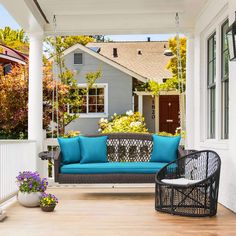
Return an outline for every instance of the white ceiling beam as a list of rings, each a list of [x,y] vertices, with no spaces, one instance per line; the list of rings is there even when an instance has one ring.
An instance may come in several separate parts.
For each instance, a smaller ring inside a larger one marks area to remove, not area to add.
[[[167,33],[176,33],[177,29],[175,23],[175,13],[167,14],[157,14],[118,14],[114,15],[110,14],[98,15],[85,15],[82,17],[78,15],[56,15],[57,23],[57,30],[58,34],[84,34],[88,35],[93,34],[148,34],[152,33],[156,34]],[[181,19],[180,26],[180,31],[184,33],[192,31],[192,25],[187,21],[185,21],[185,15],[180,14]],[[50,34],[53,30],[52,25],[47,25],[45,28],[46,33]]]

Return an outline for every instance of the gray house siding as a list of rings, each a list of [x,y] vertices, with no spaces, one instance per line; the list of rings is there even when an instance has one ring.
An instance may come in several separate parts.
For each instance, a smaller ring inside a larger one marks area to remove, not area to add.
[[[108,116],[105,118],[109,118],[115,113],[120,114],[124,113],[128,110],[132,110],[132,77],[109,65],[95,58],[87,53],[82,52],[79,50],[75,50],[75,51],[65,56],[65,64],[69,69],[77,72],[76,78],[78,82],[82,84],[86,83],[85,76],[88,72],[93,72],[101,68],[102,72],[102,77],[98,79],[96,83],[107,84],[108,86]],[[91,134],[98,133],[98,122],[100,119],[100,117],[93,118],[89,117],[80,117],[69,124],[66,128],[66,130],[79,130],[83,134]],[[74,53],[83,53],[83,65],[74,65]]]

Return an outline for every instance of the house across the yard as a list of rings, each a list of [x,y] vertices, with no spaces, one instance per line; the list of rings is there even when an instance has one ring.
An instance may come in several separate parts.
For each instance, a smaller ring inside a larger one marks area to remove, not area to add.
[[[150,132],[164,131],[174,133],[176,128],[180,126],[179,113],[179,98],[178,93],[174,91],[166,92],[158,96],[154,96],[144,88],[145,83],[152,80],[162,83],[171,78],[172,74],[166,68],[168,62],[170,58],[164,55],[164,51],[169,42],[163,41],[154,42],[149,39],[145,42],[118,42],[90,43],[85,46],[79,44],[75,45],[64,51],[63,57],[65,61],[65,65],[71,70],[75,72],[77,80],[82,89],[86,86],[86,82],[85,77],[88,72],[93,72],[101,68],[102,76],[96,82],[89,92],[84,98],[84,104],[79,109],[80,117],[67,126],[67,130],[79,130],[84,134],[98,133],[98,123],[100,118],[109,118],[115,113],[122,114],[129,110],[138,111],[144,116],[147,127]]]
[[[4,67],[3,68],[3,71],[4,75],[10,72],[11,71],[12,65],[19,64],[24,65],[27,63],[28,59],[28,55],[25,54],[7,46],[2,44],[0,44],[0,66]]]

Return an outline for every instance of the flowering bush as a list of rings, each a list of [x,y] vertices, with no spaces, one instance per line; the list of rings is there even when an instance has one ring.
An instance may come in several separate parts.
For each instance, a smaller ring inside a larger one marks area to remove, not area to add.
[[[75,131],[71,130],[69,131],[63,135],[64,138],[68,138],[75,137],[80,135],[80,131]]]
[[[175,131],[175,134],[170,133],[163,131],[158,133],[158,135],[163,136],[181,136],[181,138],[185,139],[186,137],[186,132],[185,131],[180,128],[182,127],[177,127]]]
[[[24,171],[22,173],[21,171],[17,177],[16,178],[20,193],[21,192],[31,193],[32,192],[43,192],[46,190],[48,183],[46,178],[42,178],[41,180],[39,173],[38,172]]]
[[[39,202],[41,206],[56,206],[58,204],[58,200],[56,196],[52,194],[42,193],[42,195]]]
[[[108,119],[101,118],[99,122],[99,132],[104,133],[126,132],[139,133],[147,133],[148,131],[146,127],[146,125],[144,121],[144,118],[139,112],[127,111],[126,114],[121,115],[117,115],[116,113],[112,116],[110,121],[106,120]]]

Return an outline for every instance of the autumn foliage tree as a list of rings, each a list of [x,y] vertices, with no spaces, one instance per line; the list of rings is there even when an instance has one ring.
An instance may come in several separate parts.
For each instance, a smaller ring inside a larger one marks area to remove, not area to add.
[[[0,122],[1,132],[10,137],[21,138],[27,137],[28,115],[28,66],[16,65],[12,67],[11,72],[5,76],[1,72],[0,81],[0,111]],[[52,96],[53,86],[55,90],[55,83],[52,79],[52,75],[51,64],[44,65],[43,90],[44,111],[43,116],[43,125],[46,130],[51,122],[52,104]],[[62,112],[67,108],[65,108],[70,87],[58,81],[58,99],[60,108],[60,112]],[[0,71],[2,71],[1,67]]]
[[[64,61],[61,56],[63,51],[77,43],[85,45],[96,40],[91,36],[60,36],[55,39],[52,37],[46,37],[44,44],[43,77],[43,128],[50,131],[52,123],[54,123],[58,127],[60,135],[64,134],[65,128],[69,123],[79,116],[76,114],[72,114],[68,111],[68,107],[80,107],[83,101],[81,96],[78,92],[79,88],[78,83],[73,72],[66,67]],[[4,138],[23,138],[27,136],[28,110],[28,66],[14,65],[10,73],[4,76],[2,68],[0,66],[0,107],[1,111],[0,116],[0,134]],[[0,43],[28,54],[29,46],[28,39],[23,30],[13,30],[9,27],[5,27],[4,29],[0,29]],[[85,77],[89,89],[101,75],[101,71],[99,68],[97,71],[88,73]],[[53,75],[53,66],[46,56],[53,57],[58,69],[58,73]],[[53,97],[53,91],[55,98],[58,94],[58,101],[52,99]],[[53,111],[55,115],[53,122],[52,122],[52,115]],[[55,91],[59,90],[56,96]],[[58,120],[56,119],[58,110]]]
[[[24,137],[27,129],[27,114],[28,92],[28,71],[25,67],[21,66],[14,66],[11,71],[12,72],[3,77],[3,71],[1,67],[0,72],[0,111],[1,109],[0,116],[0,121],[1,133],[4,133],[10,136],[20,136]]]

